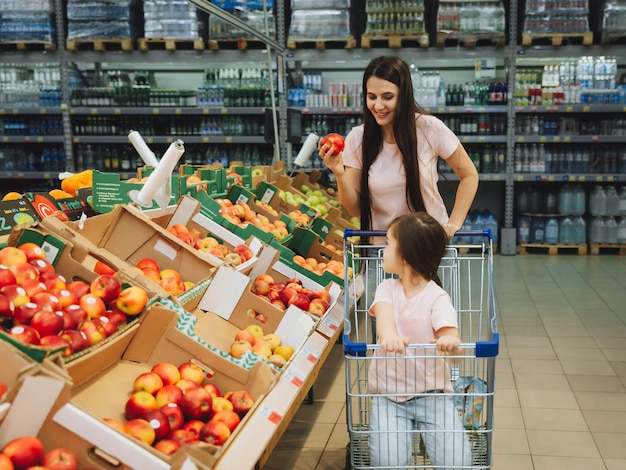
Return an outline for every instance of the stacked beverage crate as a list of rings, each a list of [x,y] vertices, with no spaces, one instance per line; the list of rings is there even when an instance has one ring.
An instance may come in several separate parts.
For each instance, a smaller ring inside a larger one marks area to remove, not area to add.
[[[366,31],[361,37],[361,47],[366,48],[371,47],[373,42],[382,42],[381,46],[395,47],[414,46],[409,42],[416,39],[419,43],[427,48],[429,40],[426,30],[425,17],[425,8],[423,0],[366,0],[365,8],[366,18]]]
[[[148,39],[168,39],[195,40],[204,36],[204,32],[203,21],[201,13],[193,4],[186,0],[144,0],[144,37]]]
[[[0,42],[30,42],[51,43],[55,40],[56,34],[54,8],[53,0],[0,0]]]
[[[407,1],[403,0],[366,0],[366,7],[367,25],[365,34],[375,36],[391,34],[417,34],[425,32],[424,8],[424,4],[423,0],[411,0]]]
[[[533,39],[539,39],[543,37],[552,37],[552,45],[561,45],[563,37],[574,38],[581,37],[583,45],[591,45],[593,41],[593,34],[590,29],[589,18],[589,0],[527,0],[526,5],[521,42],[525,45],[533,45]]]
[[[602,23],[602,43],[608,43],[626,36],[626,0],[609,0],[604,4]]]
[[[308,0],[291,0],[291,19],[288,37],[288,47],[296,48],[296,43],[309,40],[337,40],[346,41],[345,48],[354,47],[354,37],[351,25],[351,0],[319,0],[314,3]]]
[[[492,41],[499,45],[504,45],[506,24],[505,15],[505,10],[501,1],[495,1],[487,0],[478,2],[472,1],[460,1],[440,0],[436,17],[437,45],[444,46],[446,41],[452,39],[469,46],[475,46],[477,41],[483,39]]]
[[[106,39],[136,38],[137,28],[136,22],[138,9],[142,6],[137,1],[127,0],[67,0],[67,36],[69,40],[76,39]]]
[[[276,38],[276,24],[273,0],[266,0],[264,9],[263,0],[216,0],[211,3],[239,18],[243,23],[272,38]],[[229,23],[214,15],[209,15],[209,40],[229,40],[245,38],[248,39],[253,39],[252,35],[235,25]]]

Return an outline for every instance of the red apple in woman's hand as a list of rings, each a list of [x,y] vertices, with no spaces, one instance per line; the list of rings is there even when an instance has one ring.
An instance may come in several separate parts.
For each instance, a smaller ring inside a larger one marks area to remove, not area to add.
[[[335,156],[342,152],[344,149],[344,139],[340,134],[336,133],[331,133],[321,138],[320,144],[323,146],[327,144],[333,149],[332,155]]]

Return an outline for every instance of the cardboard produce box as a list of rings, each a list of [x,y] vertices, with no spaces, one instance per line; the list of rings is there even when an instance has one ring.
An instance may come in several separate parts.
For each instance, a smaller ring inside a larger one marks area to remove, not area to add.
[[[159,217],[151,219],[156,223],[165,228],[178,224],[184,225],[189,231],[197,234],[199,238],[212,237],[218,240],[230,253],[235,252],[235,248],[240,245],[246,245],[250,249],[251,257],[238,265],[231,263],[237,270],[245,273],[249,271],[258,258],[258,254],[264,245],[262,241],[255,237],[250,237],[246,241],[201,213],[201,206],[200,201],[185,195],[178,203],[173,212],[159,213]],[[215,267],[223,264],[229,264],[227,259],[221,258],[204,249],[198,248],[199,254],[206,257]]]
[[[62,362],[55,358],[44,357],[40,362],[34,360],[18,348],[8,342],[0,341],[0,357],[2,357],[2,367],[0,367],[0,422],[1,424],[15,398],[19,392],[21,385],[26,378],[38,375],[55,378],[64,381],[68,381],[69,377]]]
[[[259,275],[264,274],[268,274],[277,282],[284,282],[292,278],[297,278],[301,280],[303,287],[307,288],[313,291],[324,289],[328,291],[329,295],[329,306],[324,315],[320,316],[316,329],[319,329],[319,323],[325,322],[330,313],[335,310],[335,306],[342,296],[343,290],[343,283],[339,284],[331,280],[325,284],[321,284],[312,279],[313,276],[308,277],[301,272],[311,273],[306,269],[296,264],[290,265],[282,261],[282,253],[273,247],[267,247],[262,253],[259,261],[249,274],[250,279],[254,279]],[[297,266],[298,271],[291,266]]]
[[[227,354],[237,332],[253,325],[260,327],[264,334],[274,333],[280,336],[283,344],[293,347],[295,352],[299,349],[313,330],[317,322],[317,318],[293,305],[289,306],[286,310],[282,310],[251,292],[252,280],[246,276],[228,267],[223,267],[218,269],[211,283],[203,295],[197,298],[197,308],[192,311],[198,319],[195,325],[196,334],[200,337],[207,339],[211,344]],[[209,334],[213,330],[220,331],[220,334]],[[229,295],[222,295],[227,291]]]
[[[267,217],[267,225],[261,226],[264,221],[258,220],[242,221],[239,217],[227,213],[222,205],[223,201],[219,199],[214,199],[205,194],[200,193],[195,197],[201,204],[200,211],[202,214],[246,241],[249,237],[255,237],[266,243],[270,243],[274,240],[288,236],[289,232],[295,225],[289,218],[283,215],[269,213],[266,211],[254,201],[254,195],[245,189],[238,186],[232,186],[226,198],[228,204],[237,205],[238,201],[245,202],[249,209],[260,215]],[[277,220],[281,220],[284,230],[274,230],[278,227],[275,225]]]
[[[293,306],[286,310],[282,310],[256,295],[251,290],[253,279],[227,267],[221,267],[217,271],[204,294],[198,299],[197,308],[203,311],[215,313],[240,329],[244,329],[253,323],[259,325],[265,333],[274,333],[280,329],[283,322],[287,322],[295,328],[298,323],[305,325],[302,335],[298,335],[299,344],[291,344],[296,348],[304,338],[312,329],[316,321],[307,313]],[[296,309],[294,313],[286,313],[291,309]]]
[[[79,435],[110,456],[132,468],[164,469],[173,467],[185,457],[185,445],[169,457],[150,446],[114,429],[102,420],[107,417],[124,422],[125,404],[132,392],[133,381],[139,375],[150,370],[155,363],[168,362],[178,365],[192,360],[203,368],[210,377],[209,381],[215,384],[222,392],[240,390],[246,390],[253,398],[255,403],[225,444],[220,447],[207,444],[196,444],[201,452],[203,464],[210,468],[214,461],[227,450],[230,444],[237,439],[238,433],[246,424],[275,382],[275,374],[269,366],[260,362],[248,371],[223,358],[177,329],[167,327],[171,320],[171,310],[157,304],[150,309],[127,348],[121,354],[110,351],[96,363],[92,369],[92,375],[82,382],[74,385],[70,402],[60,409],[56,417],[57,422],[72,432]],[[71,374],[72,364],[67,368]]]
[[[214,266],[194,248],[167,231],[141,212],[129,206],[119,205],[112,212],[89,218],[83,221],[60,225],[54,222],[45,225],[66,238],[82,236],[91,243],[126,263],[126,269],[132,269],[141,259],[150,258],[157,262],[160,270],[171,269],[178,272],[183,281],[188,281],[196,285],[210,278],[214,270]],[[171,295],[154,281],[139,273],[144,283],[164,297]]]
[[[44,454],[56,448],[62,448],[68,450],[76,457],[78,468],[89,468],[107,470],[115,467],[97,457],[92,445],[79,435],[69,431],[55,422],[56,413],[69,402],[71,391],[71,382],[64,372],[55,366],[45,362],[36,364],[34,368],[24,365],[28,362],[15,349],[11,352],[5,349],[6,345],[0,344],[0,350],[2,350],[3,366],[0,370],[0,375],[6,376],[9,371],[14,372],[19,369],[10,405],[3,420],[0,419],[0,449],[14,439],[26,436],[37,437],[43,445]],[[118,465],[114,468],[127,470],[132,467]]]
[[[12,232],[9,241],[9,246],[18,246],[26,242],[32,242],[42,247],[46,255],[46,259],[54,266],[56,274],[62,276],[68,284],[74,281],[80,280],[90,284],[98,275],[94,270],[95,263],[101,260],[119,266],[125,264],[109,253],[97,247],[82,237],[75,237],[71,242],[52,231],[48,230],[43,221],[31,226],[23,226]],[[80,358],[88,355],[95,350],[114,347],[121,342],[127,341],[127,337],[136,325],[138,316],[127,315],[128,321],[120,325],[117,331],[89,347],[64,358],[63,362],[67,363],[73,361],[81,362]],[[150,286],[142,283],[144,277],[134,270],[121,267],[114,275],[123,287],[131,285],[140,287],[146,292],[148,299],[148,306],[155,301],[159,292],[155,290],[150,290]],[[39,361],[54,353],[53,349],[30,345],[22,343],[6,334],[1,333],[2,339],[9,341],[32,358]],[[56,223],[64,224],[56,219]]]
[[[303,202],[307,199],[291,186],[291,178],[283,174],[274,184],[264,183],[260,183],[255,192],[257,200],[264,204],[269,204],[277,211],[285,214],[295,219],[298,224],[308,225],[319,213]],[[293,194],[297,194],[302,202],[293,204],[281,197],[281,193],[290,192]]]

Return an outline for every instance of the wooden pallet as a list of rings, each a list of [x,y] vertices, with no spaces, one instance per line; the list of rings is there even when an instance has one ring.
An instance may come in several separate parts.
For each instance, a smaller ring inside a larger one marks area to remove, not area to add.
[[[86,50],[93,51],[133,51],[133,40],[130,38],[104,38],[100,39],[90,38],[75,38],[73,39],[67,39],[66,44],[66,49],[72,51],[84,51]]]
[[[587,31],[583,33],[522,33],[522,45],[525,46],[544,45],[559,46],[563,45],[565,39],[565,44],[571,44],[584,45],[588,46],[593,44],[593,31]]]
[[[356,47],[356,39],[352,36],[345,36],[341,37],[317,38],[301,38],[289,37],[287,40],[287,49],[316,49],[320,50],[329,49],[352,49]]]
[[[626,32],[603,32],[602,35],[601,41],[603,45],[610,44],[626,44]]]
[[[552,245],[536,243],[522,243],[518,246],[520,247],[519,255],[525,255],[531,253],[548,253],[549,255],[553,255],[577,252],[578,255],[587,255],[587,244],[558,244]]]
[[[484,45],[501,47],[506,45],[506,37],[504,33],[488,33],[480,34],[448,32],[437,32],[436,41],[438,47],[455,46],[474,47]]]
[[[589,249],[591,254],[594,255],[602,254],[603,253],[618,254],[621,256],[626,255],[626,245],[622,244],[613,244],[593,243],[589,243]]]
[[[482,244],[480,245],[472,245],[454,244],[457,248],[460,255],[475,254],[482,253],[484,249]],[[498,248],[497,244],[492,244],[493,253],[498,253]]]
[[[8,52],[15,51],[26,51],[30,52],[45,51],[55,51],[57,48],[55,43],[45,42],[26,41],[22,42],[0,42],[0,51]]]
[[[190,39],[177,39],[155,38],[140,38],[138,41],[138,49],[142,51],[157,50],[177,51],[178,50],[195,50],[200,51],[205,49],[205,43],[202,38]]]
[[[429,37],[427,33],[423,33],[421,34],[401,34],[375,35],[367,34],[361,36],[361,47],[364,48],[378,47],[391,48],[399,48],[416,47],[427,48],[429,45]]]
[[[237,38],[213,39],[208,39],[208,48],[211,50],[235,50],[258,49],[264,49],[267,47],[264,42],[257,40],[250,39],[242,37]]]

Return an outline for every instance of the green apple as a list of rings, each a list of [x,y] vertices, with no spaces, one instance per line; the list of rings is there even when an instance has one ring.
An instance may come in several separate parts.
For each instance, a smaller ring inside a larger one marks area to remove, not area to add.
[[[323,216],[327,214],[328,213],[328,209],[322,204],[318,204],[312,207],[319,213],[319,214]]]
[[[321,201],[320,197],[313,195],[309,196],[308,196],[306,201],[307,201],[309,205],[313,206],[317,205],[321,203]]]
[[[312,190],[307,185],[303,184],[300,188],[300,191],[305,194],[306,194]]]

